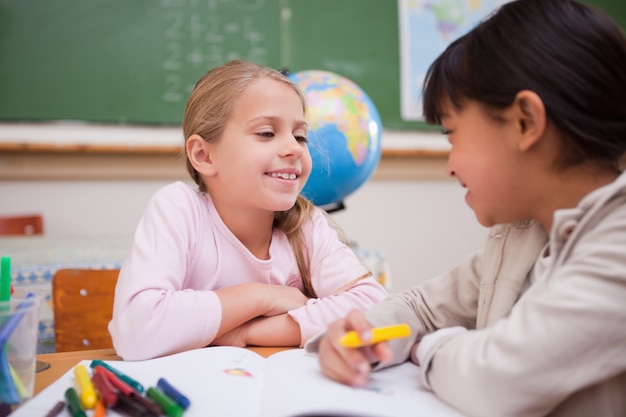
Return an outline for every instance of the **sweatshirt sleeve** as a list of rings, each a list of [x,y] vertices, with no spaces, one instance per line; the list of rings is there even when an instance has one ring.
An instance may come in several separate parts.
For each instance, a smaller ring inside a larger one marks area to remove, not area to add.
[[[333,321],[343,317],[352,309],[366,310],[377,302],[381,301],[387,294],[385,290],[376,280],[359,259],[351,248],[341,241],[336,231],[331,227],[323,214],[316,212],[311,222],[305,226],[305,232],[307,236],[312,283],[318,298],[310,299],[305,306],[289,311],[290,316],[299,323],[301,330],[301,347],[313,336],[323,330]]]
[[[548,276],[534,283],[522,296],[506,318],[501,319],[492,326],[442,338],[423,352],[421,358],[424,383],[447,402],[471,415],[483,416],[523,415],[531,417],[545,415],[574,393],[604,383],[626,371],[626,356],[623,351],[626,344],[626,310],[623,305],[626,298],[626,277],[623,273],[625,261],[626,223],[622,220],[600,225],[579,241],[567,259]],[[597,401],[610,404],[609,399],[598,396]]]
[[[367,320],[375,327],[384,326],[400,323],[407,323],[411,329],[410,337],[391,340],[389,344],[392,350],[393,358],[391,362],[377,365],[375,369],[379,369],[401,363],[409,359],[412,347],[426,334],[441,328],[459,325],[468,328],[474,328],[476,321],[479,291],[480,276],[482,265],[482,250],[472,255],[449,272],[440,276],[429,280],[413,288],[389,295],[385,300],[372,306],[366,313]]]
[[[205,346],[211,341],[217,332],[221,321],[221,307],[219,299],[213,291],[191,289],[188,281],[193,265],[191,260],[195,255],[195,232],[200,212],[198,197],[185,183],[175,183],[157,192],[148,205],[144,214],[137,227],[131,251],[121,269],[116,289],[113,314],[109,327],[116,353],[126,360],[141,360]]]

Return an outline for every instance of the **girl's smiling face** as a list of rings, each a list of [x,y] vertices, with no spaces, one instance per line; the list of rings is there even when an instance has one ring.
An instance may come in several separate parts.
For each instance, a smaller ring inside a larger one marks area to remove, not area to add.
[[[213,163],[214,172],[206,181],[213,199],[238,210],[259,210],[267,212],[282,211],[290,209],[306,183],[311,171],[312,161],[307,145],[307,124],[304,117],[303,105],[297,93],[285,84],[266,78],[249,85],[233,107],[231,117],[220,139],[210,146],[209,154]]]
[[[441,119],[441,124],[452,146],[446,168],[449,175],[457,178],[462,186],[467,189],[465,200],[475,213],[478,220],[483,226],[489,227],[496,224],[520,220],[526,217],[530,212],[527,202],[532,191],[524,174],[530,168],[524,164],[523,152],[519,152],[517,132],[519,128],[514,117],[509,117],[508,110],[503,111],[501,120],[496,120],[488,115],[477,102],[467,101],[460,110],[455,108],[449,102],[444,106],[445,111]]]

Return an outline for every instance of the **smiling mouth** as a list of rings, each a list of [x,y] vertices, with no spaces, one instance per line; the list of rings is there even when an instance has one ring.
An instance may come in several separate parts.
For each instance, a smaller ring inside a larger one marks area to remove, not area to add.
[[[294,173],[268,173],[267,175],[271,176],[270,177],[283,179],[288,180],[294,180],[298,178],[298,175]]]

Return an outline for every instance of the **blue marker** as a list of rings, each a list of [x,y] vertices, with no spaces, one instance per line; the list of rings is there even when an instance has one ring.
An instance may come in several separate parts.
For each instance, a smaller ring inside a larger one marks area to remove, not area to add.
[[[15,404],[19,403],[20,398],[17,386],[11,373],[11,369],[6,352],[6,348],[1,346],[5,346],[9,338],[32,303],[29,299],[35,296],[29,292],[25,300],[19,304],[13,314],[8,317],[0,327],[0,401],[9,404]]]
[[[4,349],[0,348],[0,402],[12,405],[19,403],[20,397],[11,374],[9,362]]]
[[[10,336],[16,328],[23,316],[33,303],[30,299],[34,297],[34,294],[30,293],[26,297],[25,301],[22,301],[16,308],[13,314],[9,316],[0,328],[0,343],[3,344],[7,342]]]
[[[161,390],[165,394],[175,401],[184,411],[190,406],[190,400],[186,396],[181,393],[168,382],[164,378],[160,378],[157,383],[157,388]]]

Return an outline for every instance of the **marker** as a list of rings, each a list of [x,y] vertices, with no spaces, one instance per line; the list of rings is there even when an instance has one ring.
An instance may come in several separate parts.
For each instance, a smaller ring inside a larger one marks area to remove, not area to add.
[[[146,395],[150,398],[154,399],[159,405],[165,414],[169,417],[182,417],[184,410],[172,399],[157,388],[153,387],[149,387],[147,391]]]
[[[114,387],[107,377],[101,372],[96,372],[95,369],[91,379],[93,384],[102,403],[107,407],[113,407],[117,403],[118,397]]]
[[[9,256],[4,256],[1,258],[0,271],[0,301],[9,301],[11,294],[11,260]]]
[[[75,389],[70,387],[65,392],[65,396],[67,403],[68,409],[72,417],[87,417],[86,413],[81,406],[80,401]]]
[[[17,373],[9,363],[9,368],[13,382],[20,398],[22,399],[26,399],[30,397],[30,395],[19,376]]]
[[[157,383],[157,388],[161,390],[165,394],[175,401],[177,404],[185,410],[189,407],[190,403],[189,399],[174,387],[166,380],[164,378],[160,378]]]
[[[65,407],[65,402],[61,401],[60,401],[55,404],[55,406],[44,416],[47,417],[56,417]]]
[[[118,394],[118,400],[116,405],[113,409],[120,411],[125,415],[132,417],[156,417],[161,414],[154,414],[148,410],[140,404],[129,397],[125,396],[121,394]]]
[[[120,379],[125,382],[136,390],[140,393],[144,393],[144,388],[141,383],[126,375],[109,365],[103,361],[99,360],[93,360],[90,365],[92,369],[99,365],[105,368],[116,375]]]
[[[76,365],[73,371],[78,388],[80,392],[80,397],[81,404],[84,409],[93,409],[97,402],[97,397],[94,386],[84,365]]]
[[[12,412],[13,411],[12,406],[6,403],[0,403],[0,417],[5,417],[9,416]],[[50,416],[53,417],[55,416]]]
[[[98,400],[95,407],[94,408],[94,412],[92,417],[105,417],[107,413],[107,409],[104,404],[101,400]]]
[[[10,312],[10,301],[12,292],[11,279],[11,259],[7,256],[3,256],[0,261],[0,301],[2,305],[0,320],[0,324],[11,317]],[[2,342],[3,346],[8,339],[10,332]],[[5,352],[6,352],[9,346],[4,346]]]
[[[20,402],[20,396],[14,383],[6,353],[4,348],[0,348],[0,402],[12,405]]]
[[[144,397],[132,387],[122,380],[115,374],[111,372],[99,364],[94,369],[95,374],[98,375],[108,382],[116,389],[118,390],[119,394],[113,392],[116,404],[119,400],[120,396],[126,397],[129,401],[138,403],[144,411],[148,412],[152,415],[161,415],[161,407],[155,402],[152,399]],[[109,400],[113,400],[110,397]]]
[[[399,338],[408,337],[411,333],[409,326],[405,323],[390,326],[374,328],[370,329],[372,336],[371,340],[365,342],[361,340],[359,334],[353,330],[348,332],[338,341],[342,346],[348,348],[356,348],[374,344],[392,339]]]
[[[100,365],[99,365],[94,368],[94,372],[103,374],[116,389],[123,395],[127,397],[133,395],[137,392],[129,385],[120,379],[117,375]]]
[[[20,321],[28,309],[31,305],[33,301],[29,299],[34,297],[34,293],[29,293],[21,303],[17,306],[15,310],[4,322],[0,328],[0,343],[5,344],[11,335],[18,325]]]
[[[143,407],[153,414],[159,416],[163,414],[163,410],[161,406],[153,399],[146,396],[142,396],[142,395],[136,392],[136,394],[129,397],[132,400],[138,403]]]

